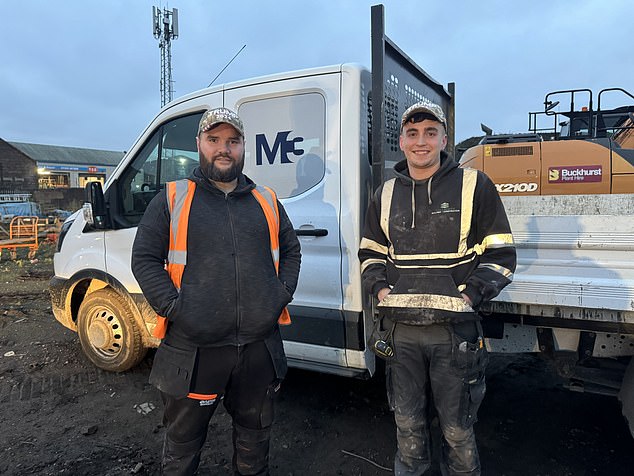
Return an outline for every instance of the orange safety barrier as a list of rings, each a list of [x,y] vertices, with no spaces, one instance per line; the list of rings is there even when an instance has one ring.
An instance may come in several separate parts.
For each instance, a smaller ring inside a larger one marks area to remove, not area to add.
[[[11,220],[9,230],[9,239],[0,240],[0,258],[4,249],[9,250],[12,259],[16,259],[17,255],[17,248],[24,247],[29,248],[28,257],[30,260],[34,257],[39,245],[38,238],[38,222],[39,218],[35,216],[16,216]]]

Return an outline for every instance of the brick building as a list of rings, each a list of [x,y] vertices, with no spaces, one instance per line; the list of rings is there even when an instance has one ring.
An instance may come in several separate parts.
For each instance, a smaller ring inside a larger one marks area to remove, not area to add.
[[[26,154],[0,138],[0,194],[13,194],[20,193],[31,194],[38,189],[38,185],[37,162]]]

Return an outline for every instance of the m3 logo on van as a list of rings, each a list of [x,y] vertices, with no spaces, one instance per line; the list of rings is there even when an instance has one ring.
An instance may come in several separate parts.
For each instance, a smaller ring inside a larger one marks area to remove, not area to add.
[[[548,173],[548,179],[549,183],[567,183],[590,182],[602,182],[602,166],[598,165],[596,166],[562,166],[549,168]]]
[[[268,162],[272,166],[279,153],[281,164],[287,164],[294,162],[287,155],[292,154],[296,156],[300,156],[304,154],[304,150],[296,148],[297,144],[303,142],[304,138],[299,136],[289,140],[288,137],[292,131],[282,131],[277,133],[272,148],[269,144],[265,134],[257,134],[255,138],[256,156],[256,165],[263,165],[263,154]]]

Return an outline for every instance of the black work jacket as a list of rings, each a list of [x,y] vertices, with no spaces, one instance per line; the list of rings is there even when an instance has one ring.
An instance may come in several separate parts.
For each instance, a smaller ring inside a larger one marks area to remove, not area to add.
[[[169,319],[165,342],[184,342],[201,347],[246,344],[267,338],[277,330],[277,320],[282,310],[291,300],[297,284],[300,262],[300,246],[292,225],[282,206],[278,201],[280,217],[280,264],[277,276],[272,258],[268,226],[262,208],[251,193],[254,183],[241,173],[236,190],[226,194],[208,181],[197,167],[190,178],[197,184],[189,215],[187,241],[187,262],[182,279],[180,292],[176,289],[164,267],[168,254],[170,215],[165,193],[159,193],[150,203],[139,225],[132,252],[132,270],[148,302],[158,314]]]
[[[392,288],[389,299],[395,306],[390,317],[414,324],[425,324],[478,318],[474,312],[481,304],[495,297],[512,280],[516,265],[516,254],[505,210],[495,186],[485,174],[476,170],[459,168],[457,163],[442,151],[440,168],[429,180],[415,181],[410,177],[406,160],[399,162],[394,168],[396,178],[389,180],[378,189],[369,205],[359,255],[365,288],[375,296],[381,288]],[[461,293],[467,294],[474,307],[466,305]],[[387,306],[387,297],[382,304]]]

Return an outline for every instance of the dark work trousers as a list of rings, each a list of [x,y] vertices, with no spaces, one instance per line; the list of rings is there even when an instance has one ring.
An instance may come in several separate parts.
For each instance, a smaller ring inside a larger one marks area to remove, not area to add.
[[[192,387],[196,393],[213,393],[218,395],[216,399],[198,400],[190,398],[175,398],[161,392],[164,405],[164,423],[166,430],[163,452],[162,475],[194,475],[199,465],[202,448],[206,440],[209,422],[221,400],[232,418],[233,426],[233,470],[235,475],[268,475],[268,466],[270,431],[273,420],[273,410],[274,400],[279,388],[270,354],[263,341],[239,347],[232,347],[235,357],[218,362],[211,359],[213,352],[201,359],[199,350],[198,371],[194,373],[200,379],[212,374],[218,380],[223,371],[217,371],[217,366],[226,366],[226,384],[216,383],[205,389],[205,382],[193,382]],[[215,365],[214,371],[206,372],[204,366]]]
[[[395,475],[423,475],[431,465],[429,406],[433,401],[437,412],[442,433],[442,452],[440,459],[442,475],[480,475],[480,462],[473,427],[478,409],[485,392],[484,371],[487,359],[486,350],[480,343],[481,328],[477,322],[469,321],[455,326],[444,324],[421,326],[397,324],[393,336],[394,358],[386,365],[388,401],[395,414],[398,447],[394,467]]]

